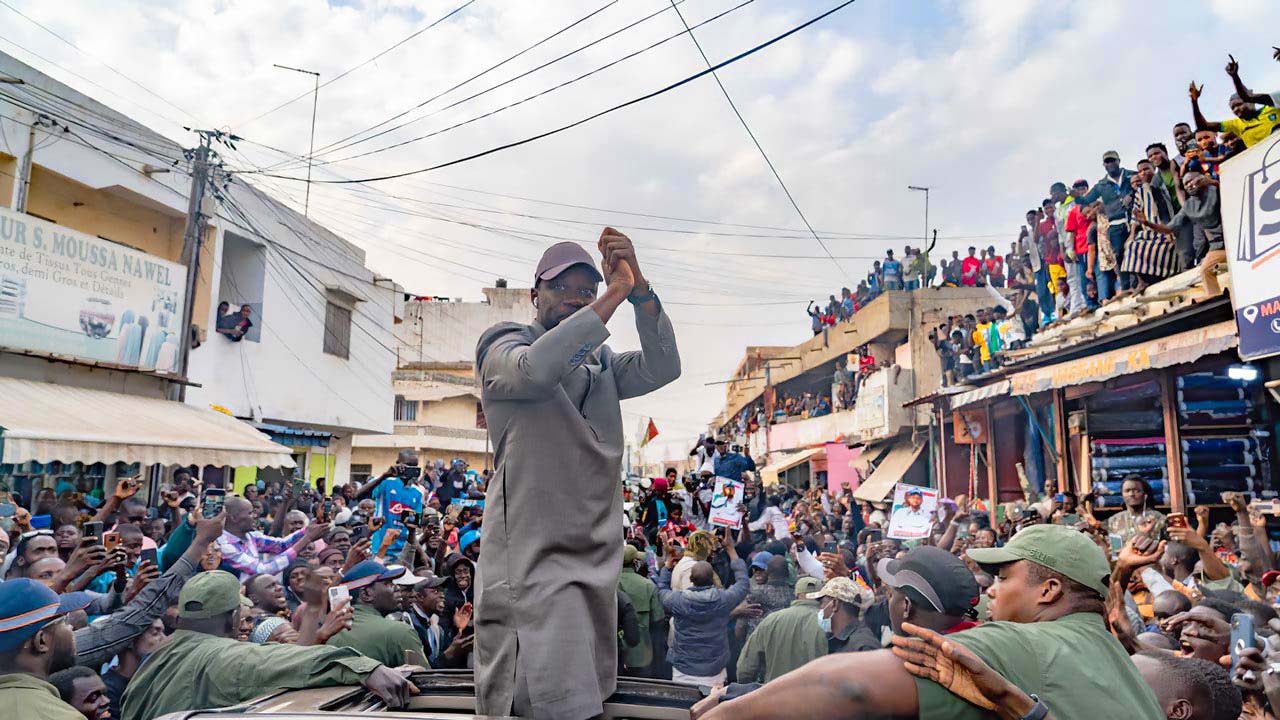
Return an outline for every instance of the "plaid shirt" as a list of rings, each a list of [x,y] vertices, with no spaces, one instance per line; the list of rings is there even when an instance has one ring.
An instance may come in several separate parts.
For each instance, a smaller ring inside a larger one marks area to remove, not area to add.
[[[250,532],[242,539],[224,530],[218,542],[222,555],[223,564],[232,567],[239,575],[241,580],[260,574],[280,574],[298,555],[291,547],[303,534],[303,529],[283,538],[275,538],[256,531]]]

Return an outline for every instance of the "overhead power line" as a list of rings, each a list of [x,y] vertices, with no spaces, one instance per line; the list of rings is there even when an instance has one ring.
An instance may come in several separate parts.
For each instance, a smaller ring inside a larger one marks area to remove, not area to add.
[[[344,162],[388,151],[440,135],[493,116],[569,86],[643,54],[685,34],[681,32],[666,37],[596,68],[510,103],[439,129],[385,146],[339,158],[322,161],[318,165],[327,165]],[[522,75],[456,101],[420,117],[379,133],[378,135],[412,124],[468,102],[523,76]],[[751,4],[755,0],[744,1],[704,20],[698,26],[712,23]],[[371,136],[328,151],[324,155],[329,155],[377,136]],[[523,74],[527,75],[573,54],[569,53]],[[633,26],[672,8],[668,6],[632,24]],[[271,169],[279,169],[279,164]]]
[[[340,144],[395,121],[416,110],[474,81],[550,41],[580,24],[585,22],[617,3],[619,0],[611,0],[603,5],[519,51],[467,78],[409,108],[364,129],[346,136],[321,147],[315,154],[321,153]],[[404,126],[406,123],[358,140],[357,142],[364,142]]]
[[[376,182],[422,174],[457,165],[537,141],[561,133],[622,109],[632,106],[669,92],[722,68],[737,62],[779,42],[822,20],[856,1],[846,0],[833,8],[768,40],[704,70],[657,90],[598,112],[568,124],[516,141],[498,146],[453,160],[414,170],[361,179],[327,180],[317,180],[312,182],[327,184],[356,184]],[[271,177],[305,182],[305,178],[267,173],[263,173]]]
[[[321,83],[319,87],[325,87],[345,77],[355,71],[366,66],[426,32],[473,4],[477,0],[469,0],[426,26],[415,31],[411,34],[362,62],[340,73],[328,81]],[[311,92],[305,92],[266,111],[245,121],[237,123],[235,127],[241,127],[248,125],[312,94]]]
[[[711,61],[680,10],[672,0],[672,6],[709,70],[718,87],[739,121],[749,136],[799,217],[811,235],[838,269],[852,281],[852,276],[843,268],[822,239],[814,229],[755,134],[750,127],[715,70]]]

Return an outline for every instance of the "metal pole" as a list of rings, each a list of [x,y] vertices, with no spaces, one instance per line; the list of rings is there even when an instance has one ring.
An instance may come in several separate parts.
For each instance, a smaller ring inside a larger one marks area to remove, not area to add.
[[[306,189],[304,199],[304,218],[309,215],[309,197],[311,186],[311,178],[313,161],[315,128],[317,115],[319,80],[320,73],[313,71],[277,64],[273,64],[274,67],[314,76],[315,86],[313,93],[313,112],[311,124],[309,153],[308,158]]]
[[[36,128],[40,121],[40,116],[35,114],[29,127],[28,142],[22,159],[21,174],[21,179],[14,208],[18,212],[25,213],[27,205],[33,167],[33,157],[34,153]]]
[[[198,264],[200,252],[201,236],[200,214],[207,182],[209,150],[209,136],[201,132],[201,143],[195,152],[192,175],[192,179],[183,245],[182,259],[186,266],[186,293],[183,309],[182,331],[183,335],[179,344],[179,375],[185,382],[188,372],[195,293],[198,276]],[[185,401],[186,382],[178,386],[177,397],[178,401]]]

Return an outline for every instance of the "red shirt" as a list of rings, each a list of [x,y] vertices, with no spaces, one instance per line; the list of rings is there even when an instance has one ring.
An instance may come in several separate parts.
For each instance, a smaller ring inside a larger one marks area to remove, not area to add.
[[[965,257],[962,262],[962,275],[961,280],[962,286],[975,286],[982,263],[982,261],[976,257]]]
[[[1084,215],[1078,203],[1075,203],[1069,213],[1064,228],[1068,233],[1073,233],[1075,251],[1078,257],[1083,258],[1087,256],[1088,248],[1088,232],[1091,222]]]
[[[1003,259],[998,256],[985,258],[985,265],[988,276],[996,278],[1003,278]]]

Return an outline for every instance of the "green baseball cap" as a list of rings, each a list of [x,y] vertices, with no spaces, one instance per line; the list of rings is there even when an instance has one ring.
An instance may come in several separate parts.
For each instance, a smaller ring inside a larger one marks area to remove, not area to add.
[[[205,619],[218,616],[232,611],[239,607],[251,607],[252,603],[248,599],[241,595],[239,583],[233,575],[225,571],[216,570],[198,573],[186,581],[180,592],[178,604],[180,618]]]
[[[1001,565],[1021,560],[1026,560],[1043,566],[1098,592],[1105,598],[1108,594],[1110,567],[1108,560],[1097,544],[1083,533],[1073,528],[1060,525],[1036,524],[1021,530],[1001,548],[972,548],[967,551],[968,556],[981,565]]]
[[[638,549],[632,545],[628,544],[624,546],[624,553],[623,562],[624,566],[629,566],[635,563],[640,556],[640,553]]]
[[[821,587],[821,581],[811,577],[803,577],[797,580],[795,587],[796,595],[803,598],[810,594],[818,591]]]

